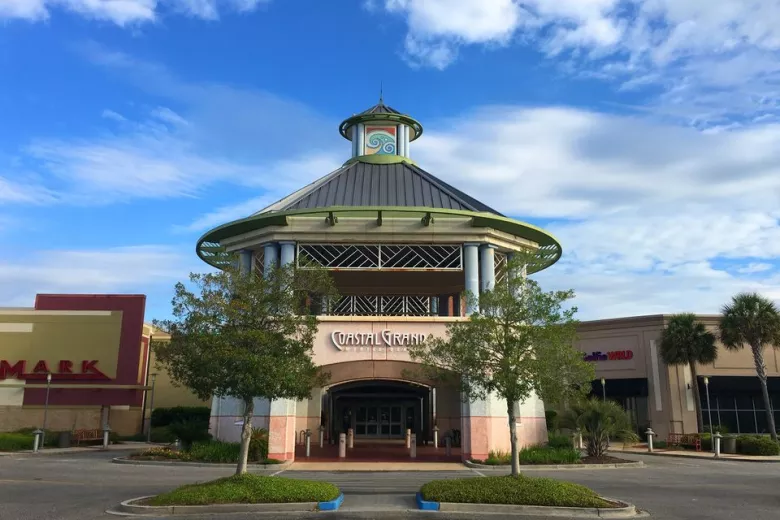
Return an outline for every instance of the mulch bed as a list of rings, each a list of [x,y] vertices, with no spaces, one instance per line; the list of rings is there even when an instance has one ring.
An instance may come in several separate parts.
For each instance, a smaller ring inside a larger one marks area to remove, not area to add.
[[[580,459],[582,464],[617,464],[635,462],[633,461],[610,456],[594,457],[589,456],[585,456]]]

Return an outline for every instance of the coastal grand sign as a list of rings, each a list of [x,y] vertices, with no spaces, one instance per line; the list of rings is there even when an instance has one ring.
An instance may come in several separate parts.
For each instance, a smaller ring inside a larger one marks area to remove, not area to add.
[[[398,352],[406,351],[410,345],[419,345],[425,342],[427,335],[422,333],[414,333],[398,332],[388,329],[377,332],[344,332],[337,330],[333,331],[330,336],[333,344],[337,349],[344,351],[367,351],[371,349],[385,349],[389,352],[397,351]]]

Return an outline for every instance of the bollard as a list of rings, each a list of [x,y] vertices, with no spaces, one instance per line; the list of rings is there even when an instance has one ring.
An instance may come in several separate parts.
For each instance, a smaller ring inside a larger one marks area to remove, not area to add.
[[[451,457],[451,437],[447,436],[446,438],[445,436],[445,455],[449,457],[450,455]]]
[[[406,442],[406,448],[408,449],[410,448],[411,438],[411,429],[407,429],[406,432],[406,438],[405,436]]]
[[[305,442],[305,455],[307,458],[310,457],[311,451],[311,432],[308,428],[306,431]]]
[[[410,450],[410,456],[412,459],[416,458],[417,453],[416,434],[411,434],[411,436],[410,443],[411,441]]]
[[[438,450],[439,445],[438,440],[439,429],[437,425],[433,430],[433,434],[434,448]]]
[[[578,445],[578,449],[582,449],[584,448],[582,432],[579,429],[577,432]]]
[[[646,432],[645,431],[647,438],[648,452],[652,453],[654,449],[653,444],[653,438],[655,434],[651,428],[648,428]]]
[[[347,439],[347,447],[350,449],[354,448],[354,432],[352,428],[348,428]]]
[[[346,434],[342,433],[339,436],[339,458],[345,458],[346,454]]]
[[[320,425],[319,430],[319,444],[320,448],[324,448],[324,430],[325,430],[324,426]]]
[[[37,429],[32,433],[34,433],[33,446],[33,452],[36,453],[39,451],[40,443],[42,437],[43,431],[39,429]]]
[[[719,458],[720,456],[721,441],[722,435],[718,432],[716,432],[712,437],[714,440],[715,458]]]
[[[105,425],[103,432],[103,448],[106,450],[109,444],[109,434],[111,430],[109,426]]]

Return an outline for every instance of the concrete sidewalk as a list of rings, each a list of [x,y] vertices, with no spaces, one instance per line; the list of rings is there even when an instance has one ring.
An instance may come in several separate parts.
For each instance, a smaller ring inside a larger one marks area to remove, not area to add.
[[[105,448],[101,445],[91,446],[78,446],[67,448],[48,448],[42,449],[35,453],[31,450],[27,450],[12,452],[0,452],[0,457],[5,456],[11,456],[28,455],[32,456],[73,454],[82,453],[89,453],[99,451],[133,451],[145,449],[153,447],[164,446],[164,444],[149,444],[141,442],[125,442],[118,444],[112,444]]]
[[[300,462],[296,461],[285,470],[288,471],[317,471],[384,472],[407,471],[471,471],[461,463],[409,462],[384,462],[382,463],[370,462]]]
[[[610,446],[609,452],[618,453],[633,453],[645,455],[676,457],[698,459],[714,459],[714,452],[710,451],[702,451],[698,452],[689,450],[677,450],[661,449],[655,448],[653,452],[649,453],[646,447],[632,447]],[[727,454],[721,453],[718,460],[738,461],[749,462],[780,462],[780,456],[754,456],[738,454]]]

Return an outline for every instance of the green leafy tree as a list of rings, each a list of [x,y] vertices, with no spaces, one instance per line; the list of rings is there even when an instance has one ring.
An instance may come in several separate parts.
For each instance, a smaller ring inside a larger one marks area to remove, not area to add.
[[[667,365],[687,365],[690,369],[693,383],[692,388],[696,405],[697,427],[699,432],[703,431],[703,418],[697,372],[697,364],[709,364],[715,361],[717,357],[716,335],[706,329],[705,325],[697,320],[695,315],[690,313],[672,315],[662,334],[661,339],[661,357]]]
[[[568,396],[586,394],[594,375],[594,369],[573,346],[576,336],[575,307],[564,308],[564,303],[573,298],[573,291],[544,292],[536,282],[521,275],[530,258],[522,256],[509,261],[506,276],[498,282],[493,290],[484,292],[477,297],[481,312],[473,314],[469,320],[451,323],[444,338],[434,338],[409,348],[411,358],[422,364],[423,370],[431,378],[456,380],[466,399],[482,399],[492,393],[506,400],[511,444],[512,475],[519,475],[518,443],[516,427],[516,413],[519,403],[537,394],[549,402],[560,402]],[[470,298],[477,299],[475,295],[466,295]]]
[[[243,402],[243,422],[240,454],[236,474],[246,473],[247,458],[252,432],[251,422],[254,412],[254,398],[264,398],[269,400],[309,398],[312,388],[324,384],[329,376],[320,372],[312,360],[314,337],[318,329],[317,319],[308,311],[312,298],[323,295],[334,296],[333,284],[327,272],[315,269],[298,269],[289,266],[272,268],[263,276],[243,275],[232,269],[215,273],[190,275],[191,284],[197,289],[194,293],[183,282],[176,285],[171,320],[159,321],[154,324],[171,335],[170,341],[154,344],[158,362],[167,369],[175,383],[189,387],[201,400],[215,396],[232,396]]]
[[[761,386],[768,427],[773,440],[777,441],[777,433],[768,392],[766,368],[763,355],[763,347],[770,346],[780,349],[780,313],[772,301],[755,293],[740,293],[733,297],[731,303],[724,306],[722,310],[723,315],[719,325],[721,341],[728,350],[740,350],[748,344],[752,352],[757,375]]]
[[[596,457],[603,457],[607,450],[611,439],[621,440],[627,442],[636,442],[639,438],[634,431],[631,419],[627,412],[617,403],[613,401],[606,401],[596,398],[591,398],[574,403],[568,410],[563,413],[561,420],[561,427],[581,431],[586,443],[586,450],[589,456]]]

